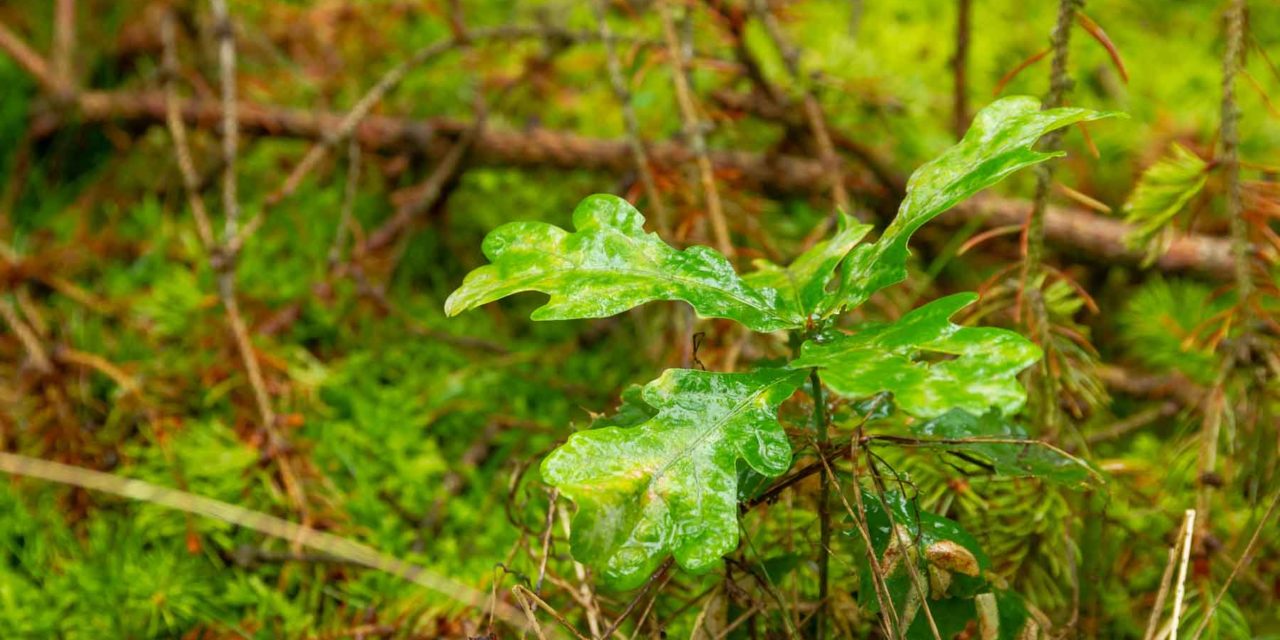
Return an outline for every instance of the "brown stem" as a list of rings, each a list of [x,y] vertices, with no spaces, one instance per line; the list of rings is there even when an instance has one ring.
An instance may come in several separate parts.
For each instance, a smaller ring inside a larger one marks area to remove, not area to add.
[[[1244,0],[1232,0],[1228,8],[1226,34],[1227,45],[1223,57],[1223,68],[1221,114],[1221,131],[1222,155],[1219,161],[1224,176],[1227,214],[1230,220],[1230,232],[1237,296],[1242,313],[1248,315],[1248,304],[1253,295],[1254,285],[1250,271],[1248,224],[1245,219],[1241,196],[1238,123],[1240,115],[1235,96],[1235,79],[1240,67],[1246,6]],[[1239,323],[1247,336],[1251,323],[1246,318]],[[1247,337],[1242,341],[1248,347]]]
[[[661,235],[670,236],[670,218],[655,182],[644,142],[641,135],[639,121],[632,103],[630,91],[615,49],[615,37],[609,25],[603,0],[593,0],[592,5],[597,19],[600,38],[604,46],[608,73],[612,90],[619,103],[626,132],[627,142],[634,158],[635,168],[655,216],[656,227]]]
[[[676,29],[667,0],[657,0],[656,7],[661,20],[669,58],[671,63],[674,86],[686,136],[692,149],[698,170],[707,209],[717,247],[721,253],[730,258],[735,255],[715,181],[713,165],[708,152],[703,127],[690,85],[683,51],[684,47]]]
[[[815,619],[816,637],[820,640],[825,639],[827,619],[826,612],[828,607],[831,523],[830,507],[831,479],[827,474],[822,474],[821,479],[818,508],[820,531],[820,539],[818,565],[819,581],[819,601]],[[829,442],[828,421],[822,384],[816,368],[810,372],[811,395],[814,403],[813,418],[819,452],[823,450]]]
[[[272,454],[281,453],[287,447],[275,424],[275,416],[249,333],[240,310],[235,291],[235,251],[229,247],[237,238],[238,206],[236,200],[235,158],[237,153],[239,120],[235,95],[235,65],[234,36],[225,0],[211,0],[219,32],[219,58],[222,77],[223,155],[223,193],[226,218],[222,244],[218,245],[214,239],[206,207],[198,189],[194,188],[198,181],[188,144],[183,120],[180,116],[173,80],[176,64],[172,15],[162,21],[162,40],[165,46],[166,116],[175,144],[175,149],[187,194],[202,242],[206,243],[211,268],[217,275],[218,294],[227,316],[227,321],[252,389],[263,431],[267,434]],[[285,455],[279,458],[280,477],[285,489],[306,521],[307,517],[306,497],[292,463]]]
[[[74,48],[76,32],[75,16],[76,12],[76,0],[57,0],[55,7],[54,32],[54,39],[51,58],[53,73],[59,84],[68,89],[74,85]]]
[[[1027,223],[1026,250],[1022,276],[1023,288],[1021,294],[1029,304],[1030,310],[1027,320],[1037,343],[1046,350],[1050,348],[1050,318],[1041,287],[1046,239],[1045,222],[1049,194],[1052,184],[1054,163],[1044,162],[1036,166],[1036,186],[1032,209]],[[1041,108],[1050,109],[1060,107],[1072,82],[1068,72],[1069,43],[1077,8],[1082,7],[1085,0],[1060,0],[1055,26],[1051,36],[1052,62],[1050,90]],[[1058,422],[1060,381],[1049,369],[1050,358],[1046,357],[1041,362],[1036,379],[1039,386],[1039,419],[1051,437],[1056,431]],[[1040,144],[1042,151],[1055,151],[1059,148],[1062,134],[1061,129],[1045,135]]]
[[[468,161],[474,166],[504,166],[585,170],[625,173],[634,167],[634,158],[625,141],[591,138],[564,131],[541,129],[514,131],[490,127],[478,135]],[[1146,253],[1125,243],[1134,227],[1115,219],[1098,215],[1084,209],[1049,205],[1044,215],[1046,241],[1071,252],[1081,260],[1105,264],[1142,265]],[[727,150],[708,152],[718,174],[733,175],[738,188],[774,194],[818,194],[828,190],[827,174],[819,161],[794,156]],[[415,119],[370,115],[352,132],[368,151],[412,151],[439,158],[474,123],[443,118]],[[244,135],[321,140],[341,122],[343,114],[241,102],[237,110]],[[166,122],[166,102],[163,92],[87,92],[77,94],[80,122],[142,127]],[[1188,272],[1215,279],[1230,279],[1235,271],[1230,241],[1200,234],[1187,234],[1177,236],[1153,266],[1167,273]],[[980,220],[985,229],[1025,223],[1030,202],[981,193],[938,220],[944,227],[962,227],[971,220]],[[213,129],[221,119],[221,109],[216,103],[199,99],[179,101],[179,117],[189,126]],[[896,198],[879,180],[860,173],[846,175],[850,189],[881,209],[896,207]],[[694,160],[690,147],[672,142],[654,143],[649,151],[655,165],[674,166]],[[64,125],[60,120],[37,115],[31,136],[38,140]],[[1250,246],[1249,253],[1271,256],[1265,248]]]

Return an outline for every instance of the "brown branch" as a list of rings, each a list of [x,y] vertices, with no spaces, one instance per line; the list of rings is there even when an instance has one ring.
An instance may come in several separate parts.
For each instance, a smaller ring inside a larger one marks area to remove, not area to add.
[[[12,59],[25,71],[34,78],[39,85],[47,92],[56,94],[58,90],[58,84],[46,61],[18,36],[2,23],[0,23],[0,51],[4,51]]]
[[[858,161],[891,197],[883,203],[892,204],[889,200],[900,199],[905,192],[905,177],[896,174],[889,163],[870,147],[852,139],[836,130],[829,130],[832,144]],[[804,127],[805,118],[793,109],[766,99],[757,94],[740,93],[727,90],[716,90],[711,97],[725,109],[745,112],[757,117],[782,124],[790,128]],[[880,213],[887,216],[894,214],[891,208]],[[845,181],[850,180],[846,174]]]
[[[47,352],[41,344],[38,337],[22,319],[12,302],[7,298],[0,298],[0,317],[2,317],[26,350],[32,362],[41,373],[50,373],[53,369],[52,363]]]
[[[55,9],[54,36],[51,59],[51,64],[54,76],[63,87],[74,87],[74,64],[75,24],[76,4],[75,0],[57,0]]]
[[[1232,0],[1227,11],[1226,41],[1227,45],[1223,55],[1223,66],[1220,135],[1222,146],[1222,156],[1219,160],[1224,174],[1227,216],[1230,220],[1230,234],[1232,246],[1233,269],[1237,298],[1244,317],[1240,323],[1243,333],[1240,342],[1247,352],[1251,342],[1251,324],[1248,318],[1249,303],[1253,295],[1254,285],[1252,277],[1249,250],[1248,225],[1241,197],[1238,125],[1240,114],[1235,95],[1235,79],[1240,66],[1246,8],[1244,0]]]
[[[1024,326],[1035,342],[1052,355],[1051,318],[1042,292],[1046,240],[1046,211],[1056,163],[1049,161],[1037,165],[1034,170],[1036,181],[1033,203],[1026,225],[1020,287],[1014,313],[1022,321],[1022,304],[1025,299],[1030,308]],[[1084,0],[1059,0],[1056,20],[1051,39],[1052,56],[1049,92],[1041,107],[1046,110],[1061,107],[1072,82],[1068,72],[1069,43],[1076,9],[1084,4]],[[1037,419],[1045,426],[1051,438],[1060,427],[1060,398],[1063,388],[1062,382],[1051,370],[1051,357],[1046,357],[1032,371],[1030,382],[1037,387],[1039,401],[1036,405]],[[1039,149],[1051,153],[1059,150],[1063,133],[1059,128],[1048,133],[1040,140]]]
[[[468,162],[483,166],[547,167],[625,173],[635,166],[627,141],[592,138],[566,132],[536,128],[520,131],[490,128],[478,135]],[[1107,264],[1142,265],[1145,251],[1127,246],[1125,238],[1133,232],[1131,225],[1078,208],[1048,206],[1045,213],[1045,234],[1051,244],[1071,251],[1075,258]],[[737,187],[778,195],[822,194],[828,188],[822,164],[811,159],[724,149],[707,153],[713,165],[721,175],[733,175]],[[361,122],[353,133],[367,151],[413,151],[440,158],[472,123],[443,118],[423,120],[372,115]],[[244,135],[320,140],[342,120],[342,114],[240,102],[237,110]],[[166,122],[165,96],[158,92],[84,92],[77,98],[81,122],[143,127]],[[1165,272],[1190,272],[1217,279],[1229,279],[1234,272],[1231,244],[1223,238],[1189,233],[1175,239],[1153,265]],[[985,229],[1025,223],[1029,202],[981,194],[941,217],[941,223],[955,228],[974,218],[982,219]],[[215,129],[222,113],[215,102],[199,99],[180,101],[180,118],[190,126]],[[851,191],[880,204],[897,205],[893,196],[880,182],[863,173],[845,175]],[[650,156],[656,165],[673,166],[694,160],[689,147],[668,141],[651,145]],[[47,118],[32,129],[35,139],[52,133],[62,122]],[[1259,254],[1267,250],[1254,247],[1250,250]]]
[[[410,225],[414,218],[434,207],[444,193],[446,185],[457,177],[462,166],[462,162],[484,128],[485,114],[481,111],[477,116],[476,122],[463,132],[459,138],[451,147],[424,182],[414,190],[408,201],[398,208],[395,214],[369,236],[365,246],[361,247],[361,252],[376,252],[389,245]]]

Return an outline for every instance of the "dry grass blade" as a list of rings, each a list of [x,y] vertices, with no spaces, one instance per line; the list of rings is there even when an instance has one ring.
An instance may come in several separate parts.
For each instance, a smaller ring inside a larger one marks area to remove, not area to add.
[[[235,505],[134,479],[11,453],[0,452],[0,471],[13,475],[39,479],[111,494],[213,519],[248,529],[323,553],[348,562],[394,575],[424,587],[451,600],[482,611],[486,606],[486,595],[471,587],[432,573],[422,567],[405,562],[349,539]],[[494,615],[506,622],[520,628],[526,625],[523,615],[508,604],[497,603]]]
[[[1179,623],[1182,611],[1182,607],[1185,595],[1185,586],[1190,556],[1190,550],[1192,545],[1195,528],[1196,513],[1194,509],[1186,510],[1181,549],[1181,556],[1175,593],[1171,623],[1170,640],[1177,640]]]
[[[1249,541],[1234,565],[1228,577],[1224,582],[1203,616],[1193,635],[1191,640],[1198,640],[1204,632],[1229,588],[1234,581],[1242,567],[1247,564],[1267,524],[1280,502],[1280,492],[1278,492],[1271,502],[1267,510],[1259,521]]]

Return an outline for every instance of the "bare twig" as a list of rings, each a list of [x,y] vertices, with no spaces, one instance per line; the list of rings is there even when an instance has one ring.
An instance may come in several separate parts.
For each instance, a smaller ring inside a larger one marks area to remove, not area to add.
[[[112,362],[98,355],[63,346],[57,346],[53,352],[54,358],[60,362],[71,364],[95,370],[112,379],[126,395],[140,392],[140,386],[137,380]]]
[[[600,609],[587,577],[586,568],[579,562],[574,560],[572,564],[579,586],[576,598],[583,602],[586,613],[588,626],[593,638],[601,637],[600,621],[601,617]],[[567,509],[562,503],[557,510],[563,534],[568,539],[571,533],[570,518]]]
[[[752,5],[753,12],[763,25],[766,33],[781,54],[786,69],[791,77],[801,88],[805,117],[819,154],[819,159],[828,173],[833,201],[837,210],[846,213],[853,213],[844,179],[840,159],[835,152],[825,115],[814,93],[807,86],[799,63],[800,53],[788,38],[764,0],[753,0]],[[834,225],[837,216],[831,215],[805,241],[806,246],[811,246]]]
[[[238,232],[240,209],[237,190],[238,185],[236,167],[239,139],[239,121],[237,115],[238,106],[236,80],[236,50],[234,28],[227,7],[226,0],[210,0],[217,33],[222,115],[223,204],[225,211],[223,242],[230,247]]]
[[[929,604],[929,592],[921,577],[917,561],[904,548],[902,561],[906,566],[909,577],[915,590],[915,595],[919,602],[919,606],[923,609],[929,629],[935,640],[942,640],[937,624]],[[902,542],[898,538],[898,525],[887,500],[885,487],[870,450],[864,447],[865,458],[876,490],[876,496],[885,515],[891,532],[892,544]],[[909,630],[912,623],[911,619],[914,614],[909,610],[906,614],[903,623]],[[917,522],[917,532],[911,535],[918,535],[919,527]],[[863,429],[860,425],[859,432]]]
[[[0,49],[6,53],[25,71],[32,76],[45,91],[54,94],[59,92],[59,85],[47,62],[16,34],[5,25],[0,22]]]
[[[59,84],[69,93],[74,85],[74,49],[76,34],[75,18],[76,14],[76,0],[57,0],[55,7],[54,32],[54,39],[51,58],[53,74]]]
[[[626,132],[627,142],[634,157],[635,167],[640,181],[655,215],[656,225],[660,234],[666,237],[670,232],[670,219],[665,205],[657,188],[632,100],[627,80],[624,76],[616,50],[615,37],[608,23],[604,0],[591,0],[598,24],[599,33],[605,51],[607,67],[612,90],[619,103]]]
[[[627,172],[635,165],[626,141],[590,138],[555,130],[506,131],[491,127],[478,134],[469,162],[476,166],[549,167],[563,169]],[[1081,260],[1109,264],[1142,265],[1146,254],[1143,249],[1129,246],[1125,240],[1134,232],[1129,224],[1079,208],[1048,206],[1045,212],[1046,240],[1071,252]],[[744,189],[783,194],[815,194],[828,190],[827,174],[820,162],[795,156],[726,150],[707,152],[718,173],[735,176],[735,184]],[[358,134],[362,147],[368,150],[415,151],[431,157],[442,157],[461,134],[475,123],[441,118],[419,120],[371,115],[361,123]],[[343,114],[243,103],[237,108],[245,135],[321,140],[341,122]],[[165,122],[168,113],[163,93],[99,92],[80,92],[78,102],[81,123],[112,123],[117,126],[143,126]],[[1234,271],[1231,242],[1200,234],[1178,235],[1154,265],[1165,272],[1191,272],[1217,279],[1230,279]],[[986,229],[1026,223],[1029,202],[980,194],[939,219],[941,226],[957,227],[977,218]],[[179,103],[179,115],[188,126],[211,128],[221,119],[221,107],[208,101],[186,100]],[[676,166],[695,159],[689,146],[663,141],[650,146],[650,156],[658,166]],[[850,189],[875,203],[891,197],[879,180],[852,173],[847,176]],[[60,122],[44,122],[32,133],[37,138],[48,135]],[[1265,247],[1250,247],[1251,255],[1273,256]]]
[[[353,217],[360,176],[361,148],[353,137],[348,144],[347,169],[347,178],[345,186],[342,207],[335,235],[327,258],[328,266],[331,271],[335,269],[341,261],[345,250],[346,240],[354,219]]]
[[[829,592],[830,540],[831,532],[830,495],[833,477],[823,473],[821,477],[818,508],[820,531],[819,556],[818,560],[819,602],[815,617],[816,637],[820,640],[826,637],[826,629]],[[828,418],[822,384],[816,368],[810,372],[811,395],[814,404],[813,413],[813,427],[816,433],[817,441],[816,448],[821,456],[829,440]]]
[[[217,247],[211,224],[199,184],[199,178],[190,151],[185,122],[180,113],[180,104],[175,85],[178,69],[176,49],[174,17],[171,12],[166,12],[162,18],[161,33],[163,48],[163,77],[165,89],[166,120],[172,137],[187,200],[196,223],[197,233],[207,253],[211,256]]]
[[[1150,614],[1146,630],[1142,640],[1154,640],[1172,581],[1174,571],[1177,565],[1178,553],[1182,536],[1181,526],[1175,537],[1176,542],[1168,551],[1168,557],[1157,594]]]
[[[1053,162],[1045,162],[1035,166],[1036,186],[1033,204],[1027,223],[1020,301],[1025,298],[1030,306],[1028,321],[1038,344],[1046,350],[1050,348],[1050,318],[1040,287],[1046,241],[1045,222],[1048,199],[1053,180]],[[1051,38],[1051,48],[1053,52],[1050,89],[1041,108],[1048,109],[1060,107],[1072,83],[1068,70],[1069,44],[1076,10],[1084,5],[1084,0],[1060,0],[1057,17]],[[1037,380],[1040,395],[1039,410],[1041,423],[1048,426],[1050,436],[1056,432],[1058,423],[1060,380],[1048,370],[1050,359],[1046,357],[1041,363]],[[1056,151],[1060,145],[1062,130],[1057,130],[1044,135],[1039,148],[1048,151]]]
[[[481,110],[477,115],[476,120],[454,144],[408,201],[397,209],[396,213],[371,234],[361,251],[377,251],[391,244],[412,222],[420,214],[431,209],[439,200],[445,190],[445,186],[458,175],[464,159],[483,129],[485,120],[485,113]]]
[[[559,493],[559,489],[555,488],[550,492],[544,532],[542,538],[542,550],[537,578],[534,583],[534,593],[541,593],[542,586],[546,575],[547,565],[551,554],[554,520]]]
[[[534,605],[539,605],[544,609],[562,626],[574,634],[574,636],[580,640],[589,640],[575,627],[556,610],[543,600],[540,596],[521,584],[517,584],[512,587],[513,592],[519,597],[527,598],[532,601],[533,605],[524,605],[524,611],[529,621],[536,626],[537,622],[533,618]]]
[[[612,637],[622,624],[631,614],[642,599],[660,582],[664,584],[668,573],[674,564],[673,558],[668,557],[648,579],[642,588],[628,604],[617,618],[602,635],[601,638],[607,639]]]
[[[674,85],[685,132],[695,158],[704,194],[707,213],[711,223],[717,247],[722,254],[731,258],[735,255],[715,181],[714,168],[708,152],[703,127],[690,85],[681,40],[677,33],[668,0],[656,0],[656,8],[661,20],[671,64]]]
[[[211,0],[219,35],[219,58],[222,77],[223,157],[223,195],[225,211],[225,224],[221,246],[216,242],[203,200],[195,186],[198,182],[181,117],[177,113],[177,100],[172,78],[176,68],[172,17],[166,17],[162,24],[162,39],[166,47],[165,59],[167,91],[166,116],[171,128],[180,170],[201,239],[206,243],[210,264],[217,277],[218,294],[253,393],[263,431],[267,434],[272,455],[283,452],[285,443],[277,428],[275,415],[249,334],[241,313],[235,291],[235,277],[236,251],[230,247],[237,239],[238,204],[235,158],[237,154],[239,121],[235,93],[235,51],[233,30],[224,0]],[[291,462],[286,456],[280,456],[279,463],[281,482],[305,520],[307,516],[306,496]]]
[[[1235,81],[1242,53],[1245,10],[1245,0],[1231,0],[1227,11],[1226,46],[1223,57],[1222,99],[1221,104],[1221,130],[1222,156],[1219,160],[1225,180],[1226,206],[1230,224],[1236,295],[1243,313],[1248,314],[1248,301],[1252,299],[1253,289],[1253,280],[1250,272],[1248,226],[1242,205],[1239,170],[1239,135],[1238,131],[1239,111],[1235,97]],[[1240,323],[1246,337],[1240,341],[1248,348],[1250,324],[1247,319]]]
[[[1172,613],[1171,624],[1170,640],[1177,640],[1178,630],[1185,592],[1185,585],[1192,543],[1195,528],[1196,512],[1193,508],[1185,512],[1185,523],[1182,542],[1181,555]]]
[[[0,314],[23,345],[35,367],[42,373],[50,373],[53,369],[52,362],[38,337],[22,319],[11,301],[6,297],[0,297]]]
[[[1086,437],[1087,444],[1091,445],[1117,438],[1144,427],[1159,419],[1169,417],[1177,414],[1180,408],[1176,402],[1166,401],[1155,406],[1149,407],[1115,423],[1103,430],[1089,433]]]
[[[880,609],[880,613],[890,638],[902,638],[905,632],[890,593],[885,582],[886,575],[874,548],[866,521],[865,508],[862,499],[860,487],[855,483],[853,490],[857,511],[852,507],[843,491],[836,492],[857,530],[865,546],[868,559],[872,569],[873,585]],[[819,448],[818,453],[820,465],[831,482],[838,482],[833,470],[823,452]],[[851,458],[856,459],[851,452]]]

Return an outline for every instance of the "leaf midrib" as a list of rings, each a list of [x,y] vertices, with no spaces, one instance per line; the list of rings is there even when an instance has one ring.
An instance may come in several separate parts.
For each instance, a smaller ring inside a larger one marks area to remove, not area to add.
[[[693,441],[659,469],[651,474],[649,481],[644,487],[646,492],[652,488],[654,484],[663,477],[668,470],[700,445],[712,434],[721,430],[727,421],[738,414],[743,408],[780,383],[788,379],[791,375],[782,375],[772,382],[760,388],[755,392],[747,396],[707,429],[696,437]],[[662,418],[661,412],[654,418]]]

